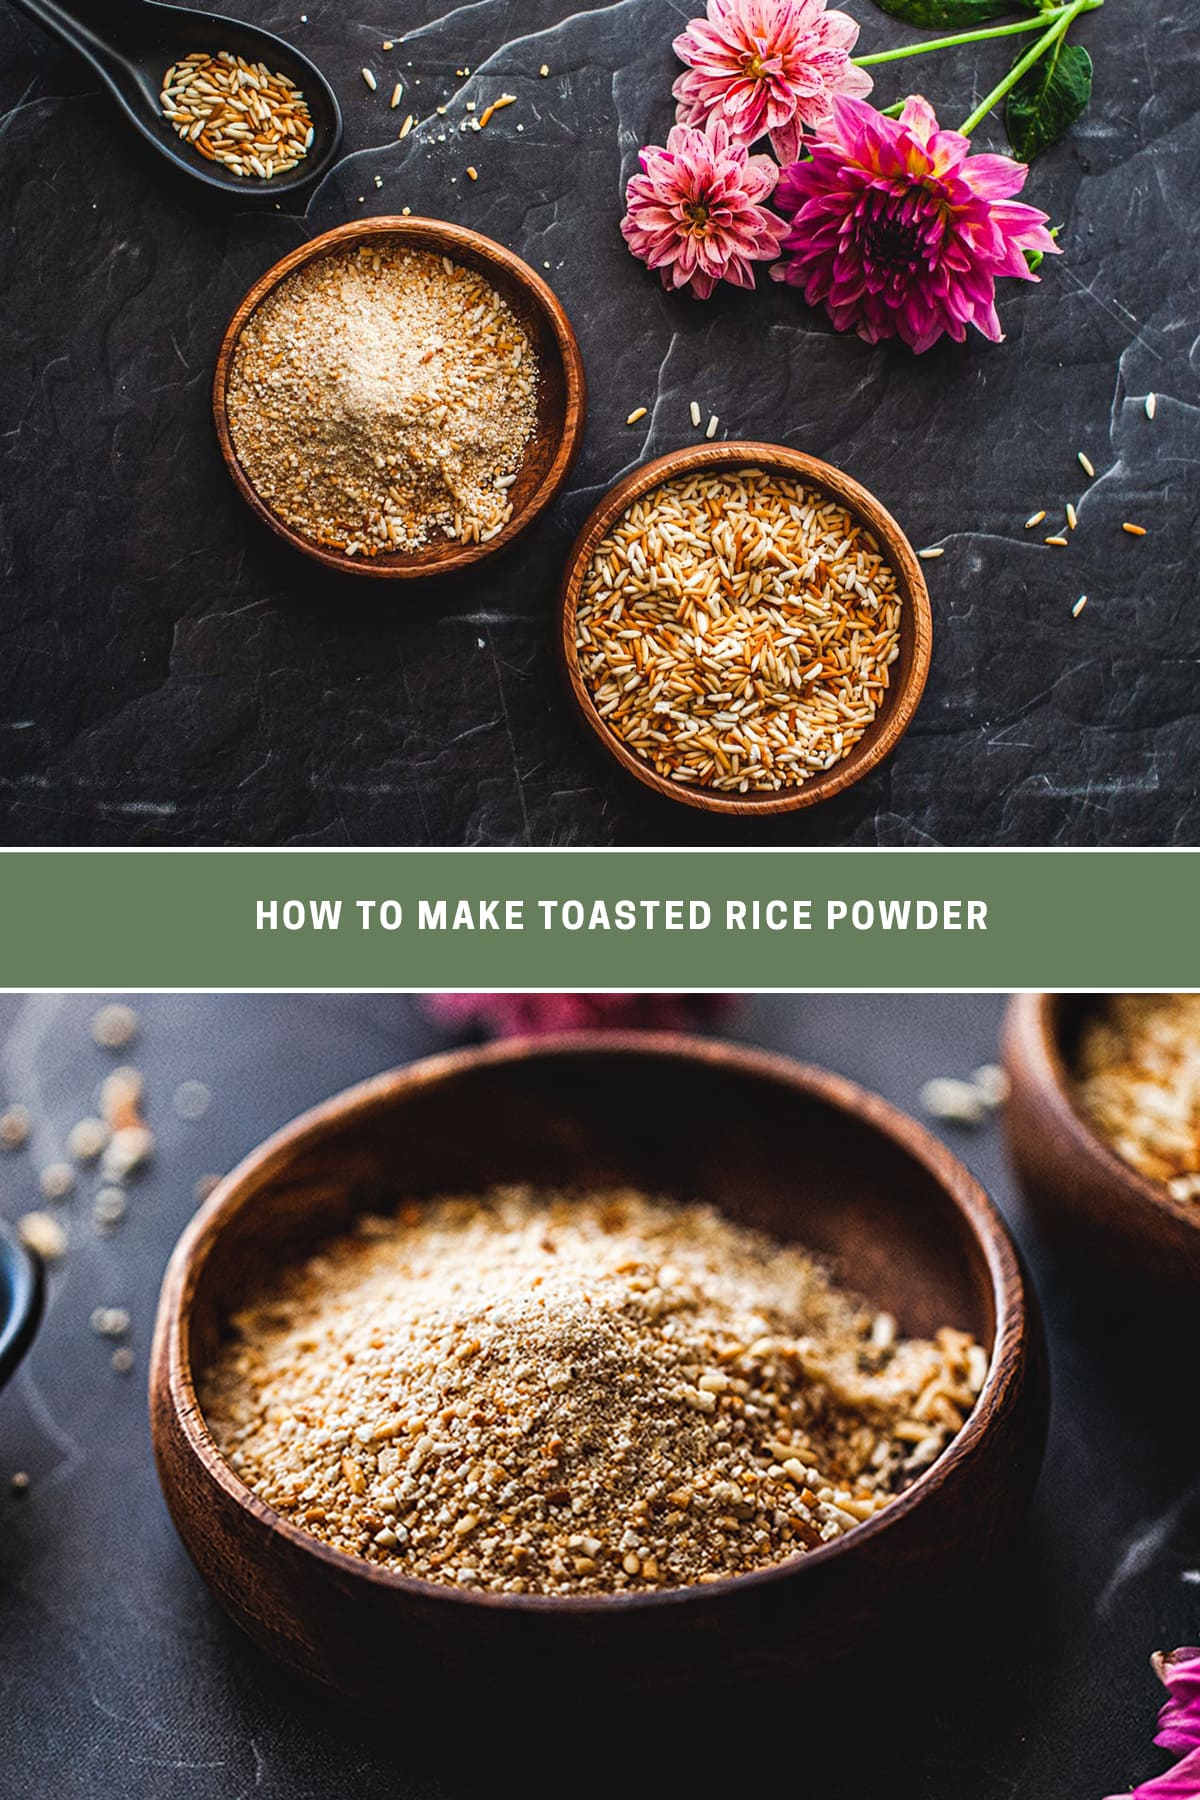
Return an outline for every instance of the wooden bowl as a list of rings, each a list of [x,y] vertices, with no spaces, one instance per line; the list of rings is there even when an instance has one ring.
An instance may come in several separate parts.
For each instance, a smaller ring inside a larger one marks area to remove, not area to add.
[[[214,417],[222,453],[236,486],[253,511],[284,541],[331,569],[378,579],[410,579],[451,573],[474,565],[504,549],[550,505],[563,486],[581,444],[586,416],[586,383],[579,345],[562,306],[546,282],[526,263],[502,245],[472,230],[442,221],[408,216],[383,216],[355,221],[321,234],[282,258],[253,285],[231,318],[218,352],[213,392]],[[446,257],[483,274],[525,327],[536,352],[540,371],[537,420],[534,437],[511,493],[513,516],[489,542],[466,544],[443,537],[416,551],[389,551],[373,557],[352,557],[313,541],[275,516],[240,467],[232,439],[228,414],[228,389],[235,347],[243,327],[261,302],[293,271],[329,253],[384,238],[401,240],[405,247]]]
[[[826,1681],[861,1684],[944,1622],[966,1584],[996,1552],[1026,1505],[1040,1461],[1046,1414],[1045,1370],[1038,1318],[1005,1227],[982,1189],[955,1158],[914,1122],[842,1078],[748,1049],[675,1035],[568,1034],[441,1056],[380,1076],[325,1103],[277,1133],[226,1178],[184,1233],[168,1267],[160,1301],[150,1375],[151,1431],[165,1498],[185,1545],[224,1607],[264,1650],[326,1691],[378,1716],[435,1719],[449,1709],[456,1732],[525,1718],[533,1695],[539,1717],[577,1719],[578,1696],[628,1703],[644,1718],[646,1701],[686,1707],[775,1692],[791,1706]],[[364,1209],[408,1196],[517,1180],[554,1184],[633,1183],[650,1191],[711,1201],[734,1217],[838,1259],[852,1284],[914,1333],[952,1324],[969,1329],[991,1350],[988,1379],[971,1418],[942,1456],[878,1518],[789,1565],[677,1591],[575,1598],[493,1595],[413,1580],[331,1549],[286,1522],[247,1490],[217,1451],[200,1413],[193,1373],[214,1356],[228,1309],[268,1274]]]
[[[569,688],[584,720],[605,748],[637,781],[672,800],[706,811],[747,816],[762,816],[799,810],[844,792],[885,760],[903,736],[919,704],[929,670],[932,638],[932,612],[920,562],[897,522],[865,488],[832,465],[783,446],[749,441],[731,441],[690,446],[646,463],[618,482],[592,512],[573,546],[561,590],[560,652]],[[586,572],[599,543],[631,503],[670,479],[702,470],[734,470],[748,467],[800,479],[828,492],[874,535],[895,575],[901,601],[900,654],[892,666],[889,689],[871,725],[850,752],[830,769],[814,774],[798,786],[776,791],[733,795],[666,779],[628,748],[603,722],[582,676],[576,644],[576,613]]]
[[[1200,1203],[1175,1200],[1164,1186],[1144,1176],[1125,1162],[1084,1116],[1072,1096],[1070,1078],[1084,1019],[1104,996],[1039,994],[1016,995],[1010,1004],[1005,1024],[1003,1056],[1012,1087],[1005,1120],[1009,1149],[1030,1204],[1049,1233],[1088,1260],[1119,1271],[1123,1282],[1139,1281],[1193,1299],[1200,1288]]]

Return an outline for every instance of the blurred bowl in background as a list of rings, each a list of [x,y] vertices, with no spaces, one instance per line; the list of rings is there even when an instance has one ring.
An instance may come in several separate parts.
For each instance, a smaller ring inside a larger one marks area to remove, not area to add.
[[[1193,1299],[1200,1288],[1200,1202],[1174,1199],[1165,1185],[1139,1173],[1099,1134],[1077,1106],[1072,1089],[1072,1074],[1084,1021],[1106,995],[1030,993],[1013,997],[1005,1021],[1003,1055],[1012,1088],[1004,1119],[1009,1150],[1026,1197],[1045,1231],[1077,1254],[1120,1274],[1124,1282],[1140,1282]]]

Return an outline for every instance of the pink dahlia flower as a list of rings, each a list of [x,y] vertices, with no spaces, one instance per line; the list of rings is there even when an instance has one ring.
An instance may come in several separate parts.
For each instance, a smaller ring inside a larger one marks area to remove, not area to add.
[[[1169,1697],[1160,1712],[1156,1744],[1179,1755],[1181,1759],[1168,1771],[1115,1800],[1196,1800],[1200,1793],[1200,1647],[1185,1647],[1168,1654],[1158,1653],[1151,1660],[1156,1673],[1167,1688]]]
[[[754,263],[776,257],[787,225],[761,204],[771,193],[780,173],[769,156],[750,156],[744,147],[733,142],[724,124],[714,120],[704,131],[678,125],[671,130],[665,148],[651,144],[639,152],[641,171],[627,185],[627,212],[620,228],[633,254],[659,273],[668,290],[689,287],[698,298],[707,298],[720,279],[748,289],[755,285]]]
[[[708,0],[707,17],[694,19],[674,43],[674,51],[688,67],[673,88],[681,124],[702,125],[715,116],[727,124],[734,142],[749,146],[766,134],[780,163],[792,162],[799,154],[804,127],[815,127],[828,118],[835,95],[866,96],[874,86],[870,77],[851,63],[850,54],[860,32],[857,24],[847,13],[826,10],[826,0]]]
[[[423,1006],[435,1022],[451,1030],[475,1031],[490,1037],[549,1033],[557,1031],[614,1028],[677,1030],[697,1029],[715,1024],[735,1005],[732,997],[718,994],[588,993],[443,993],[424,996]]]
[[[933,110],[921,96],[911,96],[897,121],[854,99],[835,99],[832,119],[812,144],[812,156],[785,169],[776,190],[776,205],[791,218],[781,262],[771,273],[801,290],[809,304],[823,303],[837,330],[854,330],[869,343],[898,336],[919,354],[945,334],[961,343],[970,324],[994,342],[1003,337],[995,307],[995,281],[1000,275],[1034,280],[1023,252],[1058,253],[1042,212],[1010,198],[1023,187],[1028,168],[1002,155],[969,155],[969,140],[958,132],[940,130]]]

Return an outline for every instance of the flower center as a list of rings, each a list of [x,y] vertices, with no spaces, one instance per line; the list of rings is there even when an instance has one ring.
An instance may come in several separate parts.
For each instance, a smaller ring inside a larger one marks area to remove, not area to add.
[[[744,65],[743,72],[748,79],[756,81],[762,79],[766,71],[761,55],[755,52]]]
[[[936,201],[921,184],[917,184],[900,195],[875,192],[861,211],[859,223],[859,243],[864,256],[877,265],[894,270],[905,270],[928,260],[933,241],[932,231],[938,212]]]
[[[702,235],[706,232],[709,220],[709,210],[707,204],[701,200],[694,200],[684,204],[683,211],[695,234]]]

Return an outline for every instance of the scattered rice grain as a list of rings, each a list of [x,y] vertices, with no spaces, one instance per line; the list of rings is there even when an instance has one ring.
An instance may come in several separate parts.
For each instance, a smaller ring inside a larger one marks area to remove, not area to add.
[[[24,1214],[17,1220],[17,1233],[22,1243],[46,1262],[59,1261],[66,1252],[68,1242],[65,1230],[59,1221],[47,1212],[32,1211]]]
[[[74,1189],[76,1181],[76,1174],[71,1164],[64,1161],[51,1163],[41,1170],[39,1176],[39,1186],[44,1197],[53,1201],[65,1199]]]
[[[110,1129],[103,1119],[87,1117],[78,1121],[68,1134],[66,1142],[67,1154],[73,1161],[88,1164],[96,1161],[107,1146],[110,1136]]]
[[[121,1003],[110,1003],[100,1008],[94,1015],[91,1022],[91,1034],[95,1042],[102,1048],[118,1050],[126,1048],[136,1037],[138,1025],[137,1015],[132,1007]]]
[[[935,1077],[924,1084],[920,1090],[919,1102],[924,1111],[940,1121],[964,1126],[977,1127],[986,1123],[991,1107],[976,1083],[948,1077]]]
[[[32,1119],[28,1109],[21,1105],[13,1105],[0,1114],[0,1149],[7,1151],[15,1151],[21,1149],[28,1141],[32,1127]]]
[[[94,1308],[90,1316],[91,1329],[98,1335],[111,1338],[119,1338],[124,1336],[130,1328],[130,1316],[127,1310],[121,1307],[98,1306]]]

